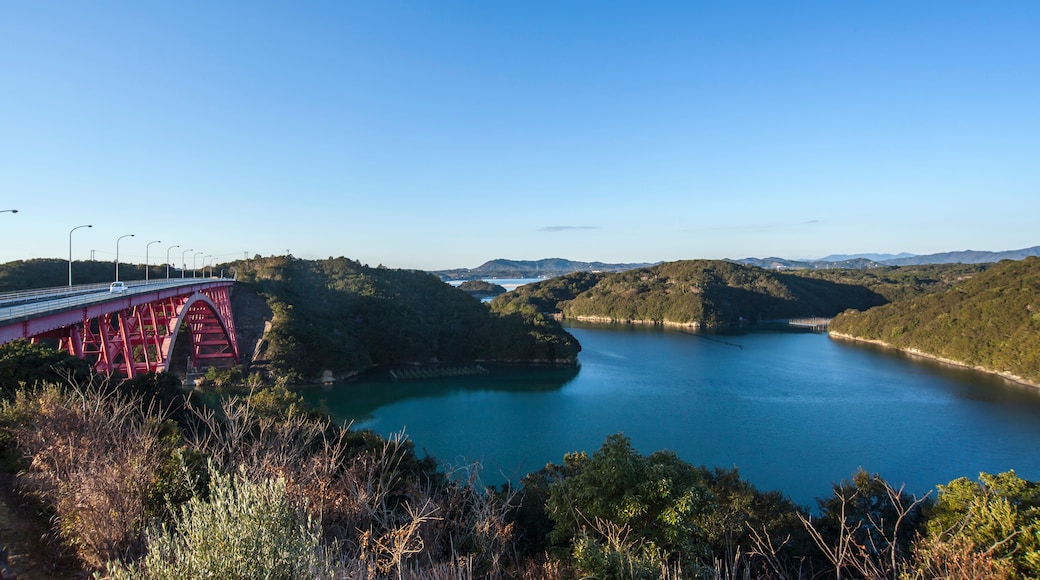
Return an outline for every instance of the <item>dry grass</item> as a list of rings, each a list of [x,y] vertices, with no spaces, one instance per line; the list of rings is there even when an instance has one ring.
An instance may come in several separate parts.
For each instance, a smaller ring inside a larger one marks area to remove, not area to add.
[[[160,434],[163,417],[159,410],[142,408],[140,400],[113,395],[105,386],[92,383],[84,387],[60,388],[48,385],[37,392],[19,392],[13,401],[5,403],[1,411],[18,450],[29,462],[28,468],[18,475],[16,483],[24,491],[37,497],[53,509],[56,529],[86,565],[96,568],[108,561],[135,555],[140,547],[141,532],[144,524],[148,494],[164,454]]]
[[[363,578],[399,578],[434,570],[477,573],[483,578],[504,578],[504,570],[518,561],[512,525],[509,521],[512,497],[503,500],[481,488],[476,480],[434,487],[414,474],[415,459],[403,433],[384,439],[377,445],[358,448],[356,436],[327,422],[299,415],[274,418],[257,414],[250,408],[248,399],[226,400],[219,411],[197,411],[195,425],[187,431],[186,440],[194,450],[207,456],[223,471],[239,469],[255,482],[275,476],[285,480],[288,495],[322,521],[328,542],[337,546],[342,555],[341,568]]]
[[[922,538],[915,546],[915,556],[912,569],[902,576],[907,580],[1009,580],[1014,577],[1014,570],[1008,561],[996,558],[991,551],[979,551],[968,539],[961,537],[954,537],[948,541],[937,538]]]

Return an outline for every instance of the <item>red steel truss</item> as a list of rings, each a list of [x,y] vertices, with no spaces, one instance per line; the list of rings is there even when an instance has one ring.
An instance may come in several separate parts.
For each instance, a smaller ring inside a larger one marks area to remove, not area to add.
[[[58,338],[61,347],[75,356],[92,361],[96,370],[105,373],[120,373],[130,378],[142,373],[168,371],[174,345],[183,329],[190,341],[190,361],[194,367],[211,366],[228,366],[239,362],[239,352],[230,303],[229,285],[217,285],[212,287],[196,286],[181,292],[156,292],[152,298],[120,308],[107,308],[103,310],[83,311],[83,317],[50,331],[38,334],[31,333],[26,337],[34,341],[43,338]]]

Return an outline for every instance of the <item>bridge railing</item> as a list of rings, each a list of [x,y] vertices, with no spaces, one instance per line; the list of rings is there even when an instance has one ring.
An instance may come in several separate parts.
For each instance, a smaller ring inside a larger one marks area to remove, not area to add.
[[[77,286],[70,290],[64,287],[5,294],[0,295],[0,323],[34,317],[40,315],[106,301],[110,299],[108,292],[109,283]],[[205,282],[218,281],[222,278],[194,278],[186,279],[127,282],[129,293],[139,290],[152,291],[170,287],[185,286]],[[8,296],[14,294],[28,294],[32,296],[23,296],[20,301],[8,300]]]
[[[0,306],[5,306],[18,303],[42,299],[60,293],[67,295],[77,294],[92,293],[109,287],[109,283],[101,283],[97,284],[92,284],[78,285],[71,287],[65,286],[0,293]]]

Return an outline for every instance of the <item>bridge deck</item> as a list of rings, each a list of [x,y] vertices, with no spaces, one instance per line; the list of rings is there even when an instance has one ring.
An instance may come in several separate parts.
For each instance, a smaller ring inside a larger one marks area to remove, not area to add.
[[[81,322],[86,319],[191,291],[218,286],[234,284],[233,279],[209,278],[194,278],[153,281],[127,282],[128,291],[124,293],[110,293],[107,285],[88,285],[0,295],[0,344],[19,338],[24,338]]]

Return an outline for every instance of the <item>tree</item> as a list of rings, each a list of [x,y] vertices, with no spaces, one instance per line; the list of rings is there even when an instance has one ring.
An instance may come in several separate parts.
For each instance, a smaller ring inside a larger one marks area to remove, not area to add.
[[[10,392],[22,385],[31,386],[46,382],[62,382],[69,377],[78,382],[84,380],[89,374],[90,369],[88,363],[65,352],[47,346],[41,343],[31,343],[25,340],[16,340],[0,346],[0,387]]]
[[[840,580],[847,569],[867,578],[887,578],[897,576],[910,559],[912,543],[923,526],[929,499],[912,497],[892,487],[877,474],[869,474],[861,468],[851,478],[835,485],[833,495],[817,500],[823,516],[815,521],[803,516],[803,521],[813,540],[834,567]]]
[[[928,538],[944,542],[966,542],[972,546],[974,551],[991,555],[1010,564],[1017,577],[1040,577],[1040,483],[1024,480],[1011,470],[997,475],[981,473],[977,482],[964,477],[939,486],[939,496],[927,524]]]

